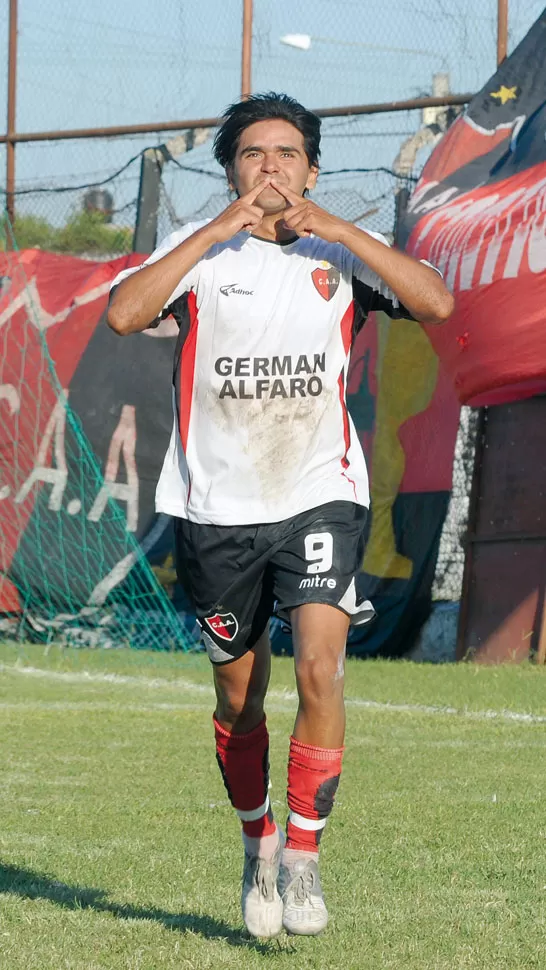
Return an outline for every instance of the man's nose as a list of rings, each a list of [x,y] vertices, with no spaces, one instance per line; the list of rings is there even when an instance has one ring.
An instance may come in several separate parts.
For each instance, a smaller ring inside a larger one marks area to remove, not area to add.
[[[263,157],[262,165],[261,167],[263,172],[270,174],[272,174],[279,171],[279,165],[278,160],[275,153],[266,153]]]

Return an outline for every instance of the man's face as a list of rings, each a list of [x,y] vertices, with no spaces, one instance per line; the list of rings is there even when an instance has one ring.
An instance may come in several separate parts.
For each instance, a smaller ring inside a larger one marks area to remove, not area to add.
[[[300,131],[287,121],[279,119],[272,119],[254,123],[244,130],[240,138],[233,166],[228,171],[229,185],[242,197],[265,177],[269,176],[286,185],[299,195],[303,195],[304,189],[312,189],[316,184],[318,169],[310,166],[304,147],[304,139]],[[262,209],[266,215],[284,211],[288,204],[284,197],[272,187],[267,187],[258,197],[254,204]]]

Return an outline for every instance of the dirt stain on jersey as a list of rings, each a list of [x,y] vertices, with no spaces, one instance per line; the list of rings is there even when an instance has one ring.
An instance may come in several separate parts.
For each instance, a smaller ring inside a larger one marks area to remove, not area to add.
[[[279,397],[271,399],[236,399],[225,397],[220,400],[216,390],[209,388],[201,396],[200,405],[206,409],[208,416],[234,440],[234,455],[239,448],[249,461],[256,476],[261,500],[268,505],[275,507],[284,502],[302,474],[314,445],[314,439],[321,421],[333,404],[334,392],[324,388],[318,396],[299,397],[295,399]]]

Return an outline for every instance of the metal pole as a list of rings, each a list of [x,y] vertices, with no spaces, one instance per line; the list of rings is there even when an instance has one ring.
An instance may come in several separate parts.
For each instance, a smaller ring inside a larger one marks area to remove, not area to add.
[[[415,98],[402,101],[394,101],[363,105],[342,106],[338,108],[312,109],[319,117],[343,117],[357,115],[412,110],[420,108],[435,107],[466,104],[472,100],[475,95],[471,93]]]
[[[508,22],[508,0],[497,0],[497,7],[498,11],[497,22],[497,67],[505,60],[507,54]]]
[[[410,195],[410,190],[406,185],[402,185],[398,190],[395,196],[395,217],[393,235],[395,245],[401,248],[401,228],[408,206]]]
[[[13,226],[15,214],[14,198],[15,182],[15,142],[13,138],[15,134],[16,106],[17,26],[17,0],[10,0],[9,9],[9,38],[8,61],[8,89],[7,112],[7,138],[6,183],[6,207],[9,220]]]
[[[160,200],[161,178],[165,159],[160,150],[151,147],[142,153],[139,190],[135,229],[133,240],[133,252],[142,253],[150,253],[154,250],[157,240],[157,225]]]
[[[252,58],[252,32],[253,10],[253,0],[243,0],[243,24],[242,47],[241,95],[242,99],[249,97],[252,89],[251,74]]]
[[[199,128],[213,128],[221,124],[223,119],[216,117],[163,122],[155,122],[133,125],[116,126],[95,128],[55,130],[36,132],[24,132],[14,133],[12,139],[16,143],[21,143],[88,138],[101,138],[169,131],[181,131]],[[430,107],[463,105],[469,103],[474,98],[474,92],[440,97],[427,97],[373,104],[310,109],[320,117],[347,117],[358,115],[404,111]],[[0,134],[0,144],[5,144],[9,140],[7,134]]]

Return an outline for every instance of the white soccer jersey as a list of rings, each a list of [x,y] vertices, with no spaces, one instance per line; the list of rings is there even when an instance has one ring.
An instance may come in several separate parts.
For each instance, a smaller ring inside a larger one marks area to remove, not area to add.
[[[279,521],[331,501],[346,500],[368,507],[369,491],[365,459],[346,405],[346,380],[352,339],[371,309],[383,309],[392,317],[410,316],[384,282],[345,247],[312,236],[285,243],[272,242],[241,232],[226,243],[214,245],[181,281],[166,304],[163,316],[172,313],[180,328],[173,374],[174,428],[156,491],[156,511],[206,524],[237,525]],[[207,222],[190,224],[167,237],[143,265],[158,260]],[[112,286],[140,268],[136,267],[119,273]],[[388,245],[383,236],[373,236]]]

